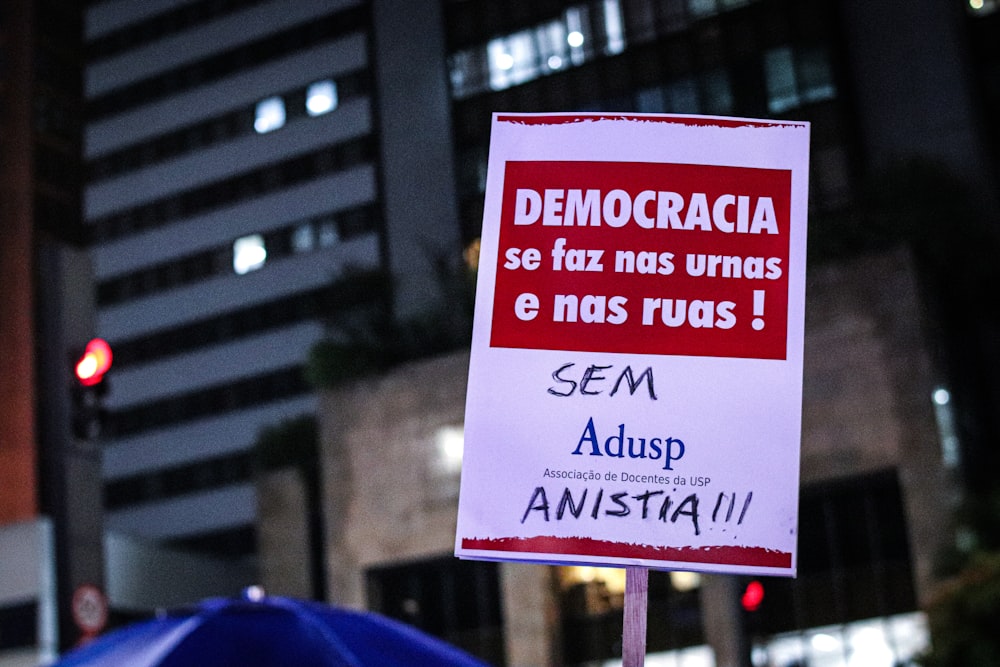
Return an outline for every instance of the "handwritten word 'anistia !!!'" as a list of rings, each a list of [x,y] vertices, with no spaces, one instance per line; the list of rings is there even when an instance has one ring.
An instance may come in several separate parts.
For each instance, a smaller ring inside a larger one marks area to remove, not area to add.
[[[615,458],[645,459],[656,460],[663,458],[664,462],[663,470],[673,470],[672,463],[683,457],[685,452],[685,443],[679,439],[672,437],[646,437],[626,436],[626,424],[619,424],[617,433],[603,439],[603,452],[592,416],[590,417],[572,455],[582,455],[586,449],[590,456],[607,456]]]
[[[699,230],[746,234],[779,234],[773,198],[765,196],[753,197],[746,195],[722,194],[709,203],[706,193],[692,193],[688,199],[677,192],[645,190],[633,196],[625,190],[617,189],[604,193],[596,189],[545,189],[542,194],[533,189],[519,188],[515,195],[514,225],[532,225],[541,219],[542,226],[597,226],[604,224],[616,228],[624,227],[631,221],[645,229]]]
[[[571,519],[580,520],[588,506],[588,495],[591,499],[588,517],[594,521],[602,517],[620,518],[634,516],[633,509],[641,520],[650,519],[651,512],[659,522],[676,524],[682,516],[689,520],[696,536],[701,533],[699,521],[702,515],[701,499],[697,493],[692,493],[678,500],[662,490],[647,490],[639,494],[630,494],[627,490],[606,494],[604,488],[599,488],[592,496],[586,487],[575,498],[570,487],[565,487],[558,503],[554,508],[545,487],[539,486],[534,489],[521,520],[522,525],[532,516],[539,516],[545,521]],[[754,495],[751,490],[742,500],[742,507],[738,515],[734,516],[737,505],[737,494],[721,492],[717,495],[710,518],[711,523],[729,523],[735,519],[735,525],[742,525]]]

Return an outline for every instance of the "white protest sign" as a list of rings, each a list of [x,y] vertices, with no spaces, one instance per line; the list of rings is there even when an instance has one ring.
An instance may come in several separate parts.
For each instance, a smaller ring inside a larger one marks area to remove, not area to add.
[[[465,424],[466,434],[455,554],[463,558],[641,566],[702,571],[795,575],[805,278],[809,127],[807,123],[690,116],[590,114],[496,114],[493,119]]]

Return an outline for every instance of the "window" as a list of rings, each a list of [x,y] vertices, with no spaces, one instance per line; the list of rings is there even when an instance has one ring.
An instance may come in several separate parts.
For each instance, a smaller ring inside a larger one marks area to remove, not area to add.
[[[781,113],[797,105],[799,101],[796,85],[794,67],[791,48],[787,46],[769,50],[764,57],[765,77],[766,81],[769,110],[774,113]]]
[[[783,46],[767,51],[764,56],[764,69],[769,111],[776,115],[805,104],[831,99],[837,95],[827,52],[819,47],[795,48]]]
[[[314,237],[312,225],[307,222],[295,228],[292,233],[291,240],[291,245],[292,251],[297,253],[311,251],[314,246]]]
[[[693,78],[687,77],[666,85],[664,89],[666,101],[666,111],[674,113],[699,113],[701,109],[696,82]]]
[[[323,218],[318,221],[318,233],[319,247],[326,248],[334,246],[339,242],[340,238],[336,220],[332,218]]]
[[[427,487],[430,496],[429,500],[451,502],[457,501],[459,489],[460,474],[464,447],[464,431],[462,426],[449,425],[439,428],[434,437],[433,452],[430,458],[429,483]]]
[[[619,0],[605,0],[596,6],[577,5],[567,8],[561,18],[490,40],[486,45],[451,54],[449,64],[453,97],[459,99],[490,90],[502,90],[574,66],[578,66],[602,54],[611,55],[623,52],[626,46],[624,22]]]
[[[725,115],[732,112],[734,103],[732,90],[728,72],[722,68],[704,73],[702,80],[704,95],[704,108],[706,113],[717,115]]]
[[[392,618],[400,620],[454,644],[493,664],[503,664],[503,626],[499,566],[495,563],[457,560],[449,556],[398,565],[369,569],[367,575],[370,608]]]
[[[233,245],[233,269],[237,274],[242,275],[262,267],[266,261],[267,253],[263,236],[259,234],[255,234],[238,238]]]
[[[284,126],[286,118],[285,106],[282,98],[278,97],[271,97],[261,101],[256,105],[254,127],[255,131],[260,134],[267,133],[278,129]]]
[[[996,0],[968,0],[968,11],[975,15],[984,15],[984,16],[993,12],[1000,8],[1000,3]]]
[[[338,95],[336,85],[333,80],[324,80],[313,83],[309,86],[306,93],[306,108],[308,115],[314,117],[331,112],[337,108],[338,104]]]
[[[617,658],[616,644],[620,645],[624,605],[625,577],[623,569],[582,566],[565,566],[557,568],[564,654],[568,664],[597,664]],[[704,641],[700,603],[700,577],[689,573],[673,572],[649,572],[647,593],[648,621],[647,652],[658,653],[702,645]],[[661,664],[677,664],[670,660]],[[690,664],[681,660],[682,665]]]

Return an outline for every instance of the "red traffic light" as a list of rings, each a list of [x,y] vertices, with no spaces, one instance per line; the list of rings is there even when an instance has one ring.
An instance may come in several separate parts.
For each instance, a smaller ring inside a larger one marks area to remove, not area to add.
[[[102,339],[96,337],[88,343],[82,356],[75,366],[75,376],[83,386],[92,386],[100,383],[111,366],[112,360],[112,352],[108,343]]]
[[[744,610],[751,612],[756,611],[760,606],[764,598],[764,589],[763,585],[760,581],[754,580],[749,582],[741,598],[741,603]]]

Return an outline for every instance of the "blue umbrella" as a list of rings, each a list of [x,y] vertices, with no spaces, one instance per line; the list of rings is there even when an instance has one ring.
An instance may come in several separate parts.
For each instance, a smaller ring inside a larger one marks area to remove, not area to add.
[[[193,608],[169,613],[111,632],[68,654],[52,667],[424,667],[428,666],[461,667],[487,667],[486,663],[412,627],[374,613],[349,610],[323,604],[273,596],[245,599],[210,599]]]

